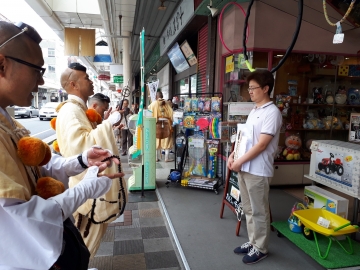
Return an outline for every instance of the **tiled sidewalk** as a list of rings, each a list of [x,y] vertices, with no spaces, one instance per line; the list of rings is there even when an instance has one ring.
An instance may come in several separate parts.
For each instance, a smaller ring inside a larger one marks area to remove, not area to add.
[[[181,269],[163,218],[157,202],[140,202],[138,203],[128,203],[124,215],[124,222],[110,224],[104,236],[100,247],[95,257],[90,263],[89,268],[95,267],[101,270],[107,270],[124,269],[128,270],[157,269]]]
[[[164,217],[157,201],[150,202],[128,202],[125,209],[123,222],[114,221],[109,226],[96,255],[90,262],[89,268],[96,268],[99,270],[141,270],[145,269],[170,270],[181,269],[179,261],[171,238],[168,232]],[[121,157],[123,170],[126,174],[126,180],[131,174],[131,170],[126,163],[127,157]]]

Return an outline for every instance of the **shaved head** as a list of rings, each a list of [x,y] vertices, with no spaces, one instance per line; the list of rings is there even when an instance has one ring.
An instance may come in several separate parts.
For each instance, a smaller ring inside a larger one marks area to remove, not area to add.
[[[38,86],[44,84],[43,76],[44,70],[42,67],[44,64],[44,60],[42,55],[42,51],[39,45],[42,39],[34,28],[29,25],[19,23],[15,25],[11,23],[0,21],[0,108],[5,108],[10,105],[30,106],[34,97],[33,93],[38,92]]]
[[[83,100],[86,105],[88,98],[94,94],[93,88],[93,83],[90,78],[86,71],[86,67],[85,67],[78,63],[71,63],[68,68],[63,71],[60,78],[60,82],[63,89],[69,94],[79,97]]]
[[[40,46],[25,33],[18,36],[0,48],[0,54],[11,56],[15,56],[22,59],[26,60],[30,58],[34,54],[34,50],[42,51],[41,50]],[[21,32],[21,30],[13,24],[4,21],[0,21],[0,45],[2,44],[10,38],[17,34]]]
[[[75,71],[69,68],[68,68],[61,74],[60,81],[61,85],[63,89],[65,89],[68,93],[69,87],[69,86],[68,82],[72,81],[76,81],[78,78]]]

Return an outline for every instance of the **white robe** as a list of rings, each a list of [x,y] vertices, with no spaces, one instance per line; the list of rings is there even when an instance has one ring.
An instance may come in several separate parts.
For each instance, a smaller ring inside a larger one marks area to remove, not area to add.
[[[16,193],[2,194],[0,198],[0,269],[14,270],[27,269],[49,269],[59,257],[62,248],[63,234],[63,220],[61,206],[53,200],[45,200],[35,195],[24,186],[24,194],[29,194],[29,198],[25,196],[22,200]],[[24,166],[13,154],[16,149],[12,143],[6,143],[7,134],[0,128],[0,155],[7,158],[9,160],[8,164],[0,164],[0,189],[4,188],[1,184],[3,181],[11,181],[17,185],[31,181],[27,178],[25,179],[20,173],[16,175],[9,175],[7,167],[12,167],[19,172],[22,171]],[[69,176],[75,175],[83,171],[75,156],[67,159],[57,155],[53,155],[49,163],[41,169],[42,176],[50,176],[67,184]],[[5,126],[11,129],[12,125],[12,121],[4,110],[0,108],[0,124]]]

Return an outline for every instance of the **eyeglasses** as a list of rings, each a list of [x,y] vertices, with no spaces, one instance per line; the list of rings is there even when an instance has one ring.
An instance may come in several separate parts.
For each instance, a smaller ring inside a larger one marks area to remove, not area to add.
[[[260,88],[262,87],[260,86],[256,87],[248,88],[248,92],[253,92],[255,89]]]
[[[11,37],[5,41],[0,45],[0,48],[4,46],[9,42],[15,38],[26,32],[27,36],[28,36],[34,41],[38,44],[42,41],[42,39],[36,30],[32,27],[31,26],[21,22],[19,22],[15,24],[14,25],[21,30],[20,32]]]
[[[42,78],[46,70],[46,68],[41,67],[28,62],[14,57],[6,56],[4,57],[7,58],[12,59],[12,60],[22,64],[33,68],[38,70],[40,73],[40,74]]]

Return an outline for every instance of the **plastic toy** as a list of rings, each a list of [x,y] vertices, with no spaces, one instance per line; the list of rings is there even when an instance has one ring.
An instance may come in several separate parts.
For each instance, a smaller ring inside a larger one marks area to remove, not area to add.
[[[289,135],[285,140],[285,143],[286,147],[283,152],[283,156],[284,156],[286,160],[300,160],[301,158],[301,157],[299,149],[300,148],[302,144],[300,136],[295,134],[291,134],[293,135]]]
[[[220,139],[219,126],[219,122],[220,124],[219,118],[212,118],[209,125],[209,132],[212,139]]]
[[[217,161],[217,156],[216,156],[218,149],[216,148],[210,148],[208,149],[209,153],[209,160],[208,169],[208,173],[207,177],[210,178],[215,178],[216,173]]]
[[[360,103],[360,93],[359,89],[351,88],[349,88],[348,91],[347,98],[348,96],[348,101],[350,105],[359,105]]]
[[[316,104],[321,104],[323,103],[322,88],[320,87],[321,88],[314,87],[312,91],[313,91],[313,103]]]
[[[319,255],[321,259],[326,259],[329,253],[331,246],[332,242],[337,242],[347,254],[353,254],[352,242],[348,235],[349,234],[357,232],[359,228],[357,225],[351,225],[351,222],[327,210],[323,209],[307,209],[303,210],[294,211],[293,214],[300,219],[302,226],[303,235],[310,240],[315,239],[317,250]],[[329,243],[326,251],[324,255],[322,255],[318,244],[316,233],[319,233],[329,238]],[[336,236],[340,236],[345,234],[349,244],[349,250],[346,250],[344,246],[334,237]],[[329,227],[327,228],[318,224],[319,218],[322,218],[329,222]]]
[[[319,162],[318,167],[319,171],[324,170],[326,174],[335,173],[335,172],[340,176],[342,176],[344,172],[343,165],[341,159],[337,158],[334,160],[331,159],[335,157],[334,156],[331,152],[330,154],[330,158],[323,158],[321,162]]]

